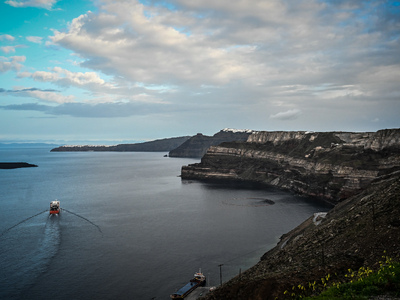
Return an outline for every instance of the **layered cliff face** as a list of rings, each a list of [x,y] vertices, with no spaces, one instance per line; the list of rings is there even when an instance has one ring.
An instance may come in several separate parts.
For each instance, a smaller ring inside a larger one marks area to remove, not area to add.
[[[375,132],[361,133],[337,132],[255,132],[249,136],[246,142],[237,142],[223,143],[218,146],[210,147],[200,163],[182,167],[181,176],[186,179],[243,181],[275,186],[311,196],[315,196],[336,203],[355,194],[364,188],[376,177],[400,169],[400,129],[389,129]]]

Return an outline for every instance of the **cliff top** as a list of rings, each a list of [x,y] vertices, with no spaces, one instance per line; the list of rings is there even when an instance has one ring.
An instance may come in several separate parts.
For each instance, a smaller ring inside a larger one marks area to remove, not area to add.
[[[275,145],[292,140],[301,140],[313,142],[313,141],[318,140],[322,147],[323,142],[328,145],[342,145],[358,147],[362,147],[366,149],[379,150],[393,146],[400,147],[400,129],[384,129],[374,132],[344,132],[340,131],[324,132],[300,131],[263,131],[253,132],[249,137],[247,141],[251,143],[257,143],[264,144],[270,142]]]
[[[251,133],[255,132],[254,130],[246,129],[235,129],[229,128],[225,128],[220,131],[222,131],[226,132],[241,133]]]

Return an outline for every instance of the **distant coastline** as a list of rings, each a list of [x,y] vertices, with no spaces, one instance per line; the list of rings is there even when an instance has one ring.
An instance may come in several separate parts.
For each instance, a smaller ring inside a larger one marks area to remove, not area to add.
[[[25,162],[0,162],[0,169],[14,169],[21,168],[34,167],[38,167],[38,166],[34,164],[30,164]]]
[[[254,131],[248,129],[240,130],[228,128],[224,128],[212,136],[208,136],[198,133],[193,136],[186,136],[170,138],[166,138],[147,142],[131,144],[105,145],[64,145],[51,149],[51,152],[71,152],[98,151],[109,152],[113,151],[122,152],[132,152],[136,151],[141,152],[170,152],[165,156],[176,157],[180,157],[201,158],[210,146],[218,145],[224,142],[245,142]]]
[[[189,136],[185,136],[181,137],[169,138],[134,144],[103,145],[66,145],[51,149],[51,152],[70,152],[99,151],[103,151],[109,152],[113,151],[120,152],[132,152],[136,151],[141,152],[168,152],[173,149],[179,146],[191,137]]]

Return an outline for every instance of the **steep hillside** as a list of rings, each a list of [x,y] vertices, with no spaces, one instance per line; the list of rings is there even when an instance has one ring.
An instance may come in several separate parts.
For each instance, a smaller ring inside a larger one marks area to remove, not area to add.
[[[224,284],[202,299],[235,300],[252,300],[285,299],[284,291],[300,286],[308,286],[308,283],[319,282],[329,274],[331,281],[348,281],[352,278],[345,277],[349,269],[356,270],[362,266],[376,269],[383,255],[399,259],[400,251],[400,171],[380,177],[372,181],[366,189],[342,202],[325,215],[323,214],[312,216],[302,224],[290,232],[282,236],[277,246],[265,254],[255,266]],[[392,292],[388,284],[387,293]],[[264,228],[265,231],[268,235],[268,228]]]
[[[256,132],[250,135],[246,142],[228,142],[209,148],[200,163],[182,167],[181,176],[185,179],[194,179],[218,181],[226,180],[231,181],[243,181],[275,186],[311,196],[317,197],[335,203],[359,192],[377,177],[400,169],[400,129],[389,129],[370,133],[324,132]]]

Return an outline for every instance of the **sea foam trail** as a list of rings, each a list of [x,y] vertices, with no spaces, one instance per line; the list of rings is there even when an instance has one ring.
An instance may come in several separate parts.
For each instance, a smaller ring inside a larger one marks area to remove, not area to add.
[[[3,271],[0,277],[0,286],[5,287],[0,293],[0,299],[18,299],[21,294],[29,289],[37,281],[39,277],[47,272],[49,266],[59,250],[61,241],[61,233],[59,221],[59,216],[55,215],[46,218],[35,223],[27,225],[18,230],[14,233],[3,237],[7,241],[0,246],[0,253],[5,255],[10,258],[9,260],[1,261],[0,266]],[[32,218],[33,216],[19,223],[18,225]],[[16,227],[14,226],[8,229]]]
[[[45,210],[43,211],[42,211],[36,214],[25,219],[14,225],[3,231],[1,235],[0,236],[1,237],[5,234],[12,229],[33,218],[43,213],[48,211],[49,210]]]
[[[103,234],[100,227],[99,226],[88,219],[75,213],[68,210],[64,208],[62,208],[62,210],[74,215],[78,217],[83,219],[84,220],[88,222],[97,228],[101,234]]]

